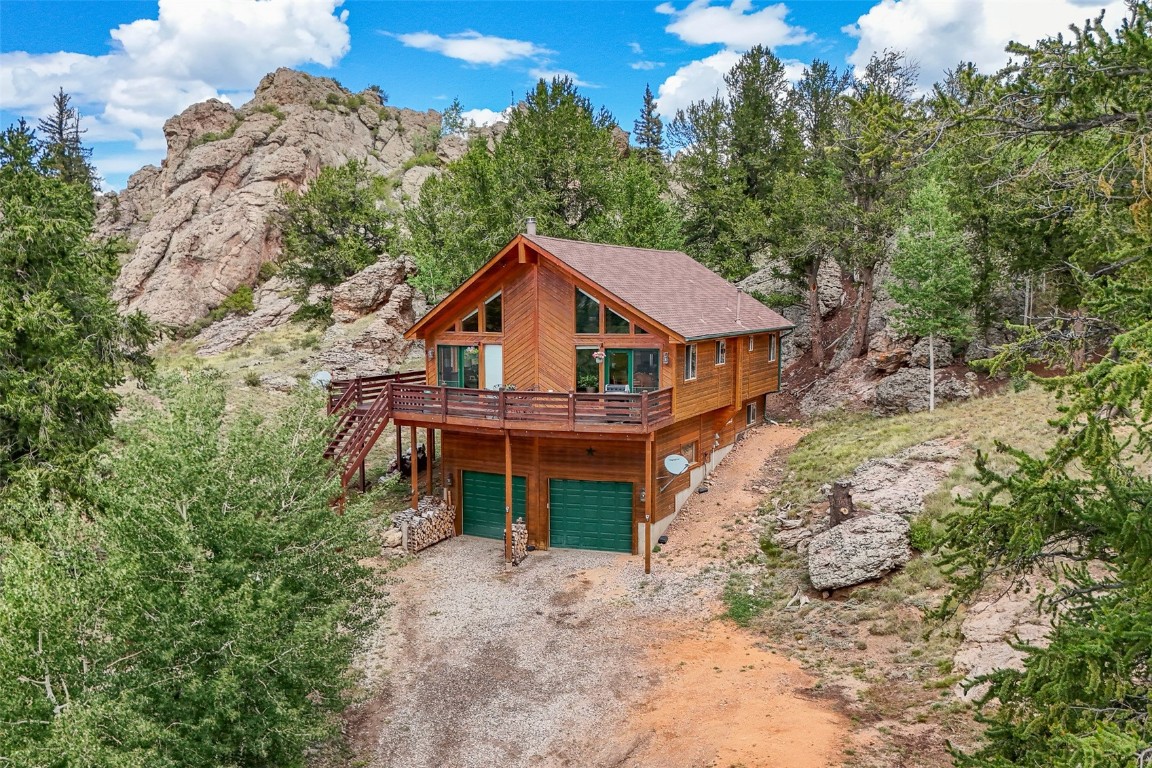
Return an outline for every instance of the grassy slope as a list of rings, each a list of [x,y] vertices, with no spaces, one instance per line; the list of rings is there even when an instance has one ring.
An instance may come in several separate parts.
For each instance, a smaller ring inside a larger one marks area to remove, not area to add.
[[[803,660],[822,679],[818,688],[835,692],[859,726],[854,742],[844,747],[846,766],[916,765],[925,768],[952,764],[943,746],[947,739],[961,745],[974,739],[977,731],[967,706],[955,700],[951,689],[960,677],[952,671],[952,657],[959,645],[959,617],[943,625],[924,620],[924,611],[937,605],[948,585],[929,557],[916,557],[905,569],[880,581],[837,592],[832,598],[789,609],[784,606],[797,588],[806,589],[806,561],[792,552],[782,552],[765,536],[756,570],[739,563],[726,596],[732,616],[766,637],[771,645]],[[1055,414],[1053,397],[1035,389],[942,407],[935,412],[881,418],[846,414],[818,421],[787,460],[779,495],[780,501],[821,513],[819,487],[848,473],[867,459],[887,457],[926,440],[945,437],[959,438],[965,445],[963,458],[938,490],[927,498],[919,524],[929,526],[954,508],[953,489],[964,484],[973,489],[975,450],[991,452],[997,440],[1034,452],[1044,449],[1056,433],[1046,422]],[[768,519],[772,504],[761,513]]]

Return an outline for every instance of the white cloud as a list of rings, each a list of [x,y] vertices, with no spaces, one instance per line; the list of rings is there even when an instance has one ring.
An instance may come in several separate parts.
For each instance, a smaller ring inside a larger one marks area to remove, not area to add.
[[[693,0],[683,9],[678,9],[669,2],[662,3],[655,11],[673,17],[673,21],[666,27],[666,31],[675,35],[685,42],[698,45],[721,44],[731,49],[746,50],[756,45],[774,47],[803,43],[814,39],[804,28],[789,25],[785,20],[789,10],[783,2],[754,11],[751,0],[732,0],[731,5],[712,5],[710,0]]]
[[[51,97],[61,87],[72,96],[73,104],[81,111],[88,141],[133,141],[138,149],[157,151],[163,148],[162,122],[191,104],[209,98],[238,101],[245,99],[259,77],[278,67],[312,63],[331,67],[348,51],[350,42],[346,11],[337,11],[343,0],[160,0],[157,19],[142,19],[111,29],[112,52],[97,56],[66,52],[35,54],[19,51],[0,53],[0,97],[6,110],[42,115],[50,109]]]
[[[925,89],[962,61],[973,61],[982,71],[991,72],[1007,63],[1009,56],[1003,49],[1012,40],[1029,44],[1042,37],[1066,31],[1070,23],[1082,24],[1087,18],[1097,16],[1101,8],[1107,9],[1105,19],[1109,26],[1116,27],[1125,14],[1124,0],[1100,0],[1086,4],[1083,0],[902,0],[881,0],[853,24],[842,30],[860,41],[848,60],[857,67],[865,65],[872,53],[886,49],[906,52],[920,67],[920,83]]]
[[[692,62],[680,68],[660,85],[657,100],[657,104],[661,115],[670,117],[693,102],[705,99],[711,99],[725,89],[723,77],[740,58],[741,54],[736,51],[725,49],[704,59]]]
[[[659,62],[643,60],[643,61],[632,62],[629,66],[635,70],[650,71],[665,66],[664,62]]]
[[[531,42],[485,35],[470,30],[459,33],[443,36],[426,32],[391,35],[406,46],[437,53],[474,64],[498,65],[512,60],[534,58],[552,53],[548,49]]]
[[[506,112],[502,111],[496,111],[484,108],[479,108],[462,111],[461,117],[466,124],[473,123],[477,126],[485,126],[494,124],[501,121],[506,120]]]
[[[575,86],[589,88],[599,88],[602,86],[582,80],[576,73],[569,70],[552,68],[547,65],[547,63],[543,63],[541,66],[535,67],[529,70],[529,75],[535,80],[542,79],[546,81],[550,81],[555,78],[569,78]]]
[[[643,49],[641,45],[637,42],[629,42],[628,46],[631,52],[636,55],[640,55],[643,54]]]

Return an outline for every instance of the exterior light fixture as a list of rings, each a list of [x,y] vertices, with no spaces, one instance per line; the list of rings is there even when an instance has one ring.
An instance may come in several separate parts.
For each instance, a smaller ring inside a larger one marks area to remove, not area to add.
[[[646,501],[646,487],[641,487],[639,496],[642,503]]]
[[[667,366],[670,362],[670,358],[669,354],[666,350],[663,354],[663,364]]]
[[[429,361],[433,360],[435,357],[435,348],[428,348],[426,354]]]

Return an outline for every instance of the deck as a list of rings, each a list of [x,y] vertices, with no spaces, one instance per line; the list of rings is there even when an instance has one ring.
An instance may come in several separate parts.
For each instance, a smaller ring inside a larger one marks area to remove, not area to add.
[[[493,429],[636,434],[648,434],[672,422],[672,393],[670,388],[644,393],[592,393],[489,390],[433,386],[413,382],[425,374],[415,373],[333,382],[330,408],[333,412],[353,407],[360,411],[376,410],[384,399],[393,420],[419,426]]]

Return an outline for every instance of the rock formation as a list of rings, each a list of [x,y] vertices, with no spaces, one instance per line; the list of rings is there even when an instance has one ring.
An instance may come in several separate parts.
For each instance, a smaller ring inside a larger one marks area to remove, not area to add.
[[[878,578],[906,564],[911,556],[909,541],[909,523],[899,515],[881,512],[847,520],[812,537],[808,550],[809,575],[813,587],[820,590],[832,590],[861,583]]]
[[[241,286],[254,284],[262,264],[279,256],[279,237],[274,222],[282,189],[301,190],[324,168],[357,159],[372,172],[397,179],[396,195],[414,195],[433,169],[412,164],[413,160],[434,151],[440,162],[452,159],[464,151],[464,139],[454,136],[439,138],[440,115],[432,110],[424,113],[384,106],[375,90],[352,94],[333,80],[282,68],[262,79],[252,100],[238,109],[216,100],[193,105],[164,125],[169,152],[159,168],[147,166],[131,176],[125,191],[102,198],[96,232],[101,236],[123,235],[134,247],[124,264],[113,294],[125,309],[138,309],[157,322],[182,327],[207,314]],[[279,317],[281,311],[259,304],[259,312]]]

